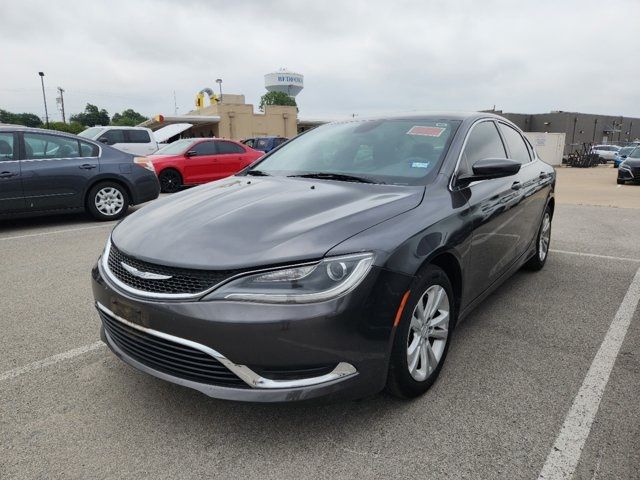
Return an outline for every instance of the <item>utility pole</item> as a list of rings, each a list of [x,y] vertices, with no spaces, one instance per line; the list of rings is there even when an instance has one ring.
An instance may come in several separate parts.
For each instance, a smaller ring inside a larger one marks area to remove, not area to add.
[[[39,75],[41,79],[43,98],[45,111],[45,115],[46,125],[48,129],[49,127],[49,121],[47,107],[45,91],[44,86],[44,81],[43,79],[45,75],[44,72],[38,72]]]
[[[56,87],[59,93],[59,97],[56,98],[56,102],[60,105],[63,123],[66,123],[65,111],[64,106],[64,99],[63,95],[65,90],[60,87]]]
[[[176,98],[176,93],[174,89],[173,93],[174,99],[174,115],[177,116],[178,112],[178,110]]]

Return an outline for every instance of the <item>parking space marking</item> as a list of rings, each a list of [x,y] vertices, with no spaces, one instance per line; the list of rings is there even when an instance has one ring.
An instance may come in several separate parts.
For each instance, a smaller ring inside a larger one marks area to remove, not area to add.
[[[0,237],[0,241],[5,240],[10,240],[42,236],[69,232],[73,232],[100,228],[111,227],[117,223],[115,222],[111,222],[93,226],[74,228],[44,232],[29,234],[6,237]]]
[[[636,262],[640,262],[640,258],[622,257],[612,256],[596,254],[580,252],[568,251],[562,250],[550,249],[549,251],[553,253],[557,253],[589,257],[606,259],[613,260],[625,261]]]
[[[70,359],[100,348],[106,346],[102,341],[97,341],[97,342],[79,347],[38,361],[33,362],[24,366],[0,374],[0,381],[3,381],[15,378],[21,375],[49,366],[53,365],[62,361]]]
[[[616,359],[624,340],[634,314],[640,300],[640,269],[638,269],[593,361],[566,417],[562,427],[539,475],[538,480],[562,480],[572,478],[580,458],[582,450],[589,434],[602,397]]]

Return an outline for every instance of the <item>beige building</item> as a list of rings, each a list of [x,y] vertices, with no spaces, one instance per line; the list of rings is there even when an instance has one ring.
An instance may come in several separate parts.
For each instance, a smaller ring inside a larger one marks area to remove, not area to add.
[[[139,125],[150,128],[154,131],[171,124],[191,124],[192,126],[180,134],[183,138],[188,137],[211,137],[226,138],[236,140],[259,136],[280,136],[291,138],[297,134],[297,108],[292,106],[264,106],[264,113],[255,113],[253,105],[245,103],[244,95],[223,94],[221,101],[189,112],[185,115],[177,116],[167,116],[159,115],[144,122]]]

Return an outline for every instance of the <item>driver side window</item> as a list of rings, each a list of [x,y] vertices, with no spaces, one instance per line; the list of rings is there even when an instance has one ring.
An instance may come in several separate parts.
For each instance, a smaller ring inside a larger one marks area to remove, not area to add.
[[[472,174],[472,165],[479,160],[492,158],[494,159],[503,158],[507,158],[505,149],[497,129],[493,121],[484,121],[474,126],[467,140],[466,145],[462,154],[458,171],[458,175]]]

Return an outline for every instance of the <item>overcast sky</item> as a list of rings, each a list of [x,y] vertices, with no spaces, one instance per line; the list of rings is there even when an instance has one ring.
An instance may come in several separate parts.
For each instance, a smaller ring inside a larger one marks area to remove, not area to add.
[[[44,115],[38,71],[44,71],[49,115],[54,119],[61,118],[55,104],[56,86],[64,87],[67,115],[81,111],[89,101],[112,113],[131,107],[146,115],[173,114],[175,90],[179,112],[191,111],[196,92],[205,87],[216,87],[215,78],[223,78],[223,93],[245,93],[248,102],[257,104],[264,91],[264,75],[283,66],[305,75],[305,87],[298,99],[301,117],[310,118],[418,110],[476,110],[494,107],[511,112],[533,113],[560,110],[632,116],[640,116],[640,1],[434,1],[240,1],[145,1],[127,0],[55,1],[22,0],[3,3],[0,33],[0,109]]]

